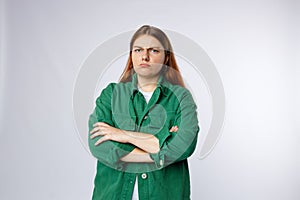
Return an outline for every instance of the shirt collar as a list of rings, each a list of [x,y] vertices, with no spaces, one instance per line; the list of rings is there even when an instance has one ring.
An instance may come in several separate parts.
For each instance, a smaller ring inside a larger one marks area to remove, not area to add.
[[[167,90],[169,83],[164,77],[165,76],[161,75],[160,76],[157,83],[157,88],[159,88],[162,94],[166,96],[167,94]],[[138,90],[137,83],[137,75],[135,72],[132,76],[131,87],[131,93],[132,97]]]

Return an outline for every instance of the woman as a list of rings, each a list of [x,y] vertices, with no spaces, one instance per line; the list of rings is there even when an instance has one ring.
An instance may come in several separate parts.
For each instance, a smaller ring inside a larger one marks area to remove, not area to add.
[[[190,199],[190,183],[187,159],[193,152],[195,148],[199,129],[195,104],[191,94],[185,87],[175,59],[170,41],[164,32],[153,26],[144,25],[137,30],[130,41],[130,51],[127,63],[119,83],[110,83],[96,100],[96,107],[89,120],[90,135],[89,140],[89,146],[92,154],[98,159],[93,196],[94,200],[103,199],[107,200],[120,199],[138,199],[142,200],[151,199],[163,200],[167,199],[176,200]]]

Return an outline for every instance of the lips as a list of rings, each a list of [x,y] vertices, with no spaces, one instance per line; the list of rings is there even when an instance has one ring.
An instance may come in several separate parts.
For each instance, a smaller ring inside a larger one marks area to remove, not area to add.
[[[138,66],[143,67],[149,67],[151,65],[144,63],[142,63]]]

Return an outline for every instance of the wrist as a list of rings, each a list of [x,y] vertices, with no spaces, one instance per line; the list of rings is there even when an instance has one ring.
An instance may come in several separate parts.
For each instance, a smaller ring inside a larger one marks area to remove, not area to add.
[[[135,137],[134,132],[130,131],[124,131],[124,133],[126,136],[127,143],[129,143],[134,144],[135,142]]]

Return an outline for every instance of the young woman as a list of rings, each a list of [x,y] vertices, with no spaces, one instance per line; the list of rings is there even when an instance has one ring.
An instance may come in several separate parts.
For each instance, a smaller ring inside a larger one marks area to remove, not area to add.
[[[199,128],[197,117],[196,106],[191,94],[185,87],[175,59],[170,41],[164,32],[154,26],[144,25],[137,30],[130,41],[130,51],[127,63],[119,83],[110,83],[96,100],[96,107],[89,120],[90,137],[89,142],[90,152],[98,159],[97,166],[97,172],[94,184],[93,200],[109,200],[122,199],[127,200],[136,199],[145,200],[149,199],[166,200],[181,200],[190,199],[190,180],[187,159],[194,151],[196,145]]]

